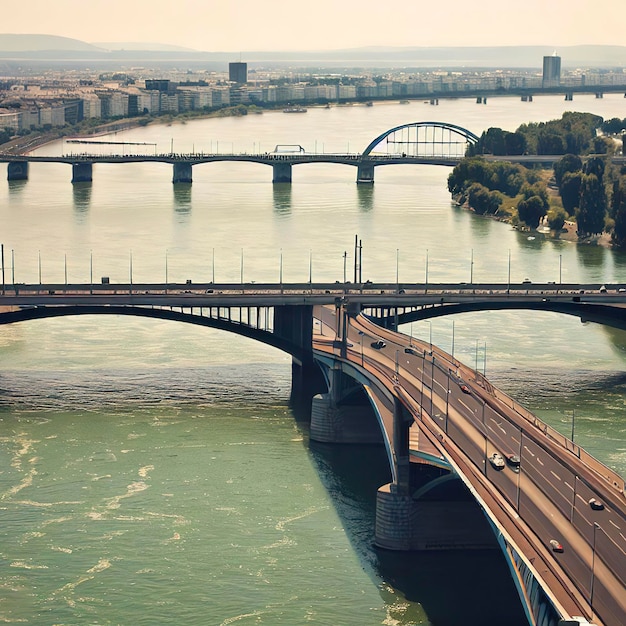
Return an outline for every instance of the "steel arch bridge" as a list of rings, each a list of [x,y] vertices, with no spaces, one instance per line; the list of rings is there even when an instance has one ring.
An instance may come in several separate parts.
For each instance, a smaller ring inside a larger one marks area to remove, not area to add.
[[[389,129],[374,139],[365,149],[362,154],[362,158],[374,157],[376,153],[384,152],[388,154],[425,158],[429,157],[456,158],[464,156],[469,145],[478,142],[478,136],[466,129],[457,125],[443,122],[427,121],[408,123]],[[382,145],[384,150],[375,150]]]

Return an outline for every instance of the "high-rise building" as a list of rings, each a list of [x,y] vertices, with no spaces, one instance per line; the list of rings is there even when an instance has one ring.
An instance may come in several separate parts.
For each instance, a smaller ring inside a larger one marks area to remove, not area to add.
[[[241,84],[247,83],[247,63],[243,62],[230,62],[229,65],[229,81],[234,82]]]
[[[556,87],[560,86],[561,78],[561,57],[557,55],[556,51],[550,56],[543,56],[543,70],[542,87]]]

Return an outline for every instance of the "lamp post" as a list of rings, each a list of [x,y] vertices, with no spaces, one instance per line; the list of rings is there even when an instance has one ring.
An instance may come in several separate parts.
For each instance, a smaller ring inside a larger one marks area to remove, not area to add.
[[[5,274],[4,253],[4,244],[0,244],[1,263],[2,269],[2,293],[4,296],[5,290]]]
[[[312,295],[312,251],[310,248],[309,255],[309,278],[310,292]]]
[[[343,279],[344,285],[345,285],[347,278],[347,251],[344,251],[343,258]]]
[[[358,331],[359,337],[360,346],[361,358],[361,362],[362,368],[364,365],[363,346],[363,340],[364,332],[361,330]]]
[[[454,356],[455,336],[455,323],[453,319],[452,322],[452,330],[451,355],[454,360]]]
[[[508,253],[508,272],[507,289],[507,293],[511,292],[510,291],[511,275],[511,251],[509,248]]]
[[[165,292],[167,295],[168,283],[168,251],[166,248],[165,255]]]
[[[396,252],[396,293],[399,293],[399,250],[397,247]]]

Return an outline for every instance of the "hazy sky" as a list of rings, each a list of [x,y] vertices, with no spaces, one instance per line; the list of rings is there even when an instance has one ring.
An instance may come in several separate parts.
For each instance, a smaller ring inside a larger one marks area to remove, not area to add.
[[[184,46],[205,51],[290,50],[330,49],[376,45],[387,46],[545,45],[552,47],[581,44],[623,44],[626,19],[626,0],[472,0],[79,0],[29,0],[25,2],[0,0],[4,7],[0,32],[62,35],[90,42],[156,42]]]

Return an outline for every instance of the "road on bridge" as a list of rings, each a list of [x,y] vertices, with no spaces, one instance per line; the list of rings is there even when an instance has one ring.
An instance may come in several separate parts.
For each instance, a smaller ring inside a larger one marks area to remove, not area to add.
[[[477,373],[434,346],[378,327],[364,317],[349,318],[345,349],[337,339],[337,323],[334,307],[316,307],[317,333],[314,337],[314,349],[345,359],[369,376],[381,381],[411,412],[420,431],[461,476],[507,541],[524,560],[564,616],[578,615],[603,626],[623,626],[626,622],[626,507],[623,479],[543,423],[496,389]],[[388,439],[393,442],[393,420],[388,414],[384,424]],[[373,347],[379,340],[386,344],[379,348]]]

